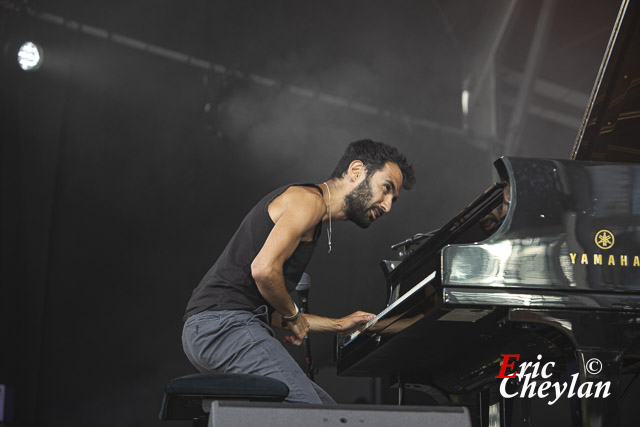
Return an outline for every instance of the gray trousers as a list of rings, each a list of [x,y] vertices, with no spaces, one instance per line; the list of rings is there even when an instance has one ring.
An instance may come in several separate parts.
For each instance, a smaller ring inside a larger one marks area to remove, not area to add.
[[[183,327],[182,342],[185,353],[195,368],[204,373],[217,372],[254,374],[275,378],[288,385],[290,392],[285,401],[298,403],[331,404],[336,403],[325,391],[307,377],[298,364],[275,337],[273,331],[267,323],[268,318],[266,306],[262,306],[253,312],[245,311],[207,311],[196,314],[188,318]]]

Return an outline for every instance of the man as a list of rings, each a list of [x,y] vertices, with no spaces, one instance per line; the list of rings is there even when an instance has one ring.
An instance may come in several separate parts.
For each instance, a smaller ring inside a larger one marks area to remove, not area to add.
[[[274,335],[269,325],[288,329],[293,334],[285,339],[299,346],[309,332],[349,333],[373,318],[372,314],[358,311],[337,320],[309,314],[301,314],[290,296],[306,267],[320,236],[322,223],[328,223],[328,245],[331,250],[332,221],[349,220],[364,228],[391,210],[401,187],[409,189],[415,181],[413,169],[396,149],[385,144],[362,139],[349,145],[329,180],[320,184],[294,184],[277,189],[263,198],[247,215],[221,255],[194,291],[187,306],[183,336],[183,347],[191,363],[202,372],[220,371],[263,375],[281,380],[289,386],[290,392],[286,402],[334,403],[330,396],[306,377],[303,371]]]

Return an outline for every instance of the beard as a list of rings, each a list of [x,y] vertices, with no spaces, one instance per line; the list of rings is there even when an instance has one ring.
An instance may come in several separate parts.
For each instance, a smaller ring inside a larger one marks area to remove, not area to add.
[[[371,208],[370,204],[373,197],[370,186],[369,179],[365,179],[346,196],[343,203],[343,208],[346,214],[348,220],[352,221],[361,228],[368,228],[371,224],[372,220],[368,214],[369,209]]]

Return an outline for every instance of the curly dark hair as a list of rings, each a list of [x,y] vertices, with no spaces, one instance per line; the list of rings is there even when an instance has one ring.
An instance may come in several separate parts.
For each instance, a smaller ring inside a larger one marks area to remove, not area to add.
[[[395,148],[386,144],[367,139],[363,139],[349,144],[344,152],[330,178],[341,178],[347,171],[349,166],[354,160],[358,160],[362,161],[368,173],[371,174],[378,170],[382,169],[387,162],[395,163],[401,170],[403,177],[403,188],[407,190],[411,189],[415,182],[415,175],[412,165],[408,163],[406,157]]]

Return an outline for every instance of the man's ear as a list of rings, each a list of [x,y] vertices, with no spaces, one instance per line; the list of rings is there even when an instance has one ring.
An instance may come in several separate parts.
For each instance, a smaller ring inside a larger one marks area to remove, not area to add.
[[[347,171],[347,174],[350,181],[356,181],[362,176],[366,175],[366,169],[362,161],[358,160],[353,160],[350,164]]]

